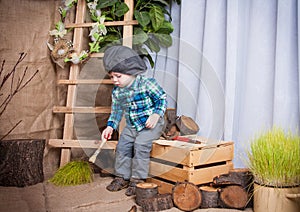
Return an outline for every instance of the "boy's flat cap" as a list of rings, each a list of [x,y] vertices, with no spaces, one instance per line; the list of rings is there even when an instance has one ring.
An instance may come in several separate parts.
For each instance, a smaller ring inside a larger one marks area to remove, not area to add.
[[[110,47],[105,50],[103,60],[104,66],[107,72],[116,72],[129,75],[137,75],[142,73],[146,71],[147,67],[145,63],[141,57],[132,49],[128,47],[124,46],[113,46],[111,47]]]

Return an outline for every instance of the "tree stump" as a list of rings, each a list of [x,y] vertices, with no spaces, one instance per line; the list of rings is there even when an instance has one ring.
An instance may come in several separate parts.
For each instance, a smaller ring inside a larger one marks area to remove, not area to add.
[[[203,208],[218,208],[219,206],[219,195],[218,188],[216,188],[208,186],[201,186],[200,189],[202,196],[202,201],[200,207]]]
[[[242,209],[244,209],[246,206],[248,202],[248,194],[242,186],[238,185],[230,185],[220,189],[220,206],[223,208]]]
[[[166,193],[164,194],[158,194],[155,196],[150,198],[142,199],[140,203],[141,206],[144,212],[147,212],[160,211],[172,208],[174,205],[173,206],[172,196],[170,193]]]
[[[195,134],[199,131],[199,127],[195,121],[191,118],[183,115],[178,118],[177,117],[176,124],[179,129],[181,135],[188,135]]]
[[[196,209],[200,207],[202,199],[201,193],[199,189],[195,184],[188,182],[177,182],[174,187],[173,186],[172,193],[173,199],[175,206],[184,211],[191,211]]]
[[[158,194],[158,185],[153,183],[138,183],[136,186],[136,201],[137,205],[141,206],[141,200],[146,199],[153,197]]]
[[[43,182],[44,178],[43,171],[43,159],[45,144],[45,140],[30,140],[21,139],[17,140],[6,140],[0,141],[0,186],[12,186],[21,187],[33,185],[38,183]]]

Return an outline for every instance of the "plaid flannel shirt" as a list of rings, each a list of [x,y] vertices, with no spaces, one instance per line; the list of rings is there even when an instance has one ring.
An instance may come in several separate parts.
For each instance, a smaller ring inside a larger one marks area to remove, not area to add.
[[[107,125],[112,127],[113,129],[117,129],[120,121],[125,112],[126,123],[134,127],[138,132],[145,128],[145,124],[148,118],[151,114],[156,113],[162,117],[164,115],[167,105],[166,94],[162,88],[158,84],[155,79],[151,78],[147,78],[143,76],[138,75],[133,83],[130,87],[121,88],[117,86],[115,86],[112,92],[112,111],[108,121]]]

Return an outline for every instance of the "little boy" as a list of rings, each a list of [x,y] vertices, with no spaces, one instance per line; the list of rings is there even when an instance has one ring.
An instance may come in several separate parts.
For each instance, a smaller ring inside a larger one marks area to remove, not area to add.
[[[116,149],[115,168],[115,179],[107,186],[107,190],[112,191],[118,191],[127,187],[125,194],[128,196],[135,195],[136,184],[142,182],[148,177],[150,157],[150,152],[152,148],[152,141],[159,138],[162,132],[164,124],[164,114],[167,106],[166,93],[153,78],[147,78],[139,74],[145,73],[147,69],[146,65],[139,55],[135,51],[128,47],[122,46],[114,46],[109,48],[105,51],[103,60],[105,68],[113,80],[114,86],[112,93],[112,110],[106,127],[102,134],[102,139],[110,139],[113,131],[117,129],[123,114],[125,115],[126,125],[121,133]]]

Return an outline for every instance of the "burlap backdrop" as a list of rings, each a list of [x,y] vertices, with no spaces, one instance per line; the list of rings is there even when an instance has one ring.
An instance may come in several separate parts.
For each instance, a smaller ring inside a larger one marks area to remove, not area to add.
[[[59,79],[68,79],[68,65],[62,69],[53,62],[50,57],[50,51],[46,44],[47,41],[52,42],[49,31],[55,28],[55,24],[59,19],[58,7],[62,2],[59,0],[0,0],[0,56],[1,64],[5,60],[4,72],[1,77],[13,68],[21,52],[28,53],[23,62],[18,67],[17,76],[22,76],[24,69],[28,67],[27,75],[26,79],[30,76],[37,70],[39,71],[35,78],[21,91],[12,99],[5,112],[0,118],[0,135],[4,135],[20,120],[22,120],[21,124],[8,135],[5,139],[26,139],[30,138],[39,139],[62,138],[64,119],[63,115],[52,114],[53,105],[65,105],[66,93],[66,87],[57,85],[56,81]],[[44,165],[44,173],[46,178],[50,177],[57,168],[59,163],[60,149],[56,148],[51,148],[47,145],[45,150]],[[110,103],[110,89],[101,86],[100,90],[104,90],[101,95],[97,94],[96,104],[102,105],[106,105]],[[95,59],[88,62],[88,70],[98,69],[101,62]],[[1,91],[0,104],[9,92],[10,83],[8,83]],[[106,116],[97,116],[97,122],[102,128],[105,124]],[[74,11],[66,17],[68,21],[74,20]],[[81,90],[82,96],[88,96],[88,90]],[[88,126],[83,126],[81,130],[85,132]],[[84,78],[87,74],[81,74]],[[89,119],[88,117],[83,119]]]

